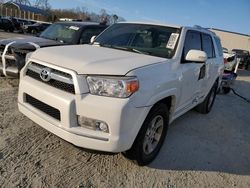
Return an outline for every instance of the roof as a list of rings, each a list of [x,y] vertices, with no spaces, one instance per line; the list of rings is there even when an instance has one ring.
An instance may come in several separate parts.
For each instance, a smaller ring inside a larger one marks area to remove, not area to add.
[[[41,14],[46,16],[47,15],[49,14],[45,11],[41,9],[35,7],[29,6],[14,2],[10,1],[5,3],[4,4],[4,5],[11,4],[15,6],[21,10],[23,11],[30,12],[37,14]]]

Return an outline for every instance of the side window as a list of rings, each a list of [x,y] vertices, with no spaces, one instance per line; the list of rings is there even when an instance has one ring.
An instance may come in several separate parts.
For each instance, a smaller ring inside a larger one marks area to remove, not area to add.
[[[218,50],[219,56],[223,56],[223,50],[220,39],[218,37],[214,37],[216,44]]]
[[[84,29],[81,35],[80,40],[80,44],[86,44],[90,43],[90,40],[92,36],[96,36],[100,34],[103,30],[103,28],[87,28],[85,29]]]
[[[202,36],[202,46],[203,52],[204,50],[207,54],[207,57],[210,58],[214,58],[215,56],[213,44],[212,39],[210,35],[206,34],[203,33]]]
[[[183,58],[186,57],[187,54],[189,50],[193,49],[197,50],[201,50],[201,37],[199,32],[192,31],[188,31],[186,35],[186,36],[183,52]]]

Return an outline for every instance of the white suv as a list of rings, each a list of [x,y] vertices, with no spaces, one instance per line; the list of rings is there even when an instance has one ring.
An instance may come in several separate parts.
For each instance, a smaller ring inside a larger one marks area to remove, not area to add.
[[[219,39],[214,33],[199,27],[182,27],[165,25],[141,23],[118,23],[111,26],[95,39],[93,45],[53,47],[40,49],[29,55],[25,67],[21,70],[18,103],[20,111],[42,127],[73,144],[85,148],[110,152],[123,152],[125,156],[135,161],[140,165],[146,165],[154,159],[162,146],[169,124],[175,119],[194,107],[202,113],[208,113],[212,107],[223,70],[223,54]]]

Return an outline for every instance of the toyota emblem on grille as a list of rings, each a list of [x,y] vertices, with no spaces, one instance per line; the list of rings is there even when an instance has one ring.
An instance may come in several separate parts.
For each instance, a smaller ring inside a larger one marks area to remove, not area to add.
[[[40,77],[43,81],[48,82],[51,78],[51,69],[47,68],[43,68],[40,73]]]

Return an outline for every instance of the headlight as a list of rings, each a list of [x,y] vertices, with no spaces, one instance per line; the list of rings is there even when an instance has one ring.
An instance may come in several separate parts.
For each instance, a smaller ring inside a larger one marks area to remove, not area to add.
[[[128,97],[138,90],[139,88],[139,84],[138,80],[134,77],[119,77],[99,76],[89,76],[88,75],[87,80],[89,87],[90,93],[94,95],[106,96],[111,97],[124,98]]]

